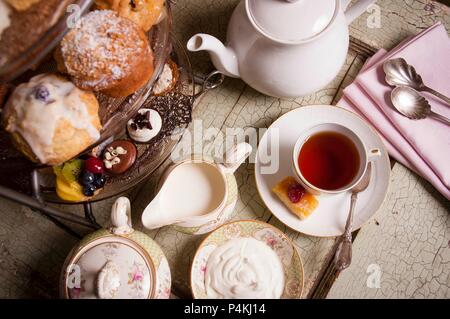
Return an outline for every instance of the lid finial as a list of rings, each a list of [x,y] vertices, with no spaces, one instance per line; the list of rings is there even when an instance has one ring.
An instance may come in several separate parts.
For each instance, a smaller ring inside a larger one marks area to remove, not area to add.
[[[112,261],[108,261],[102,269],[98,275],[97,280],[97,294],[100,299],[113,299],[117,295],[120,285],[121,285],[120,280],[120,275],[119,270],[116,264]]]

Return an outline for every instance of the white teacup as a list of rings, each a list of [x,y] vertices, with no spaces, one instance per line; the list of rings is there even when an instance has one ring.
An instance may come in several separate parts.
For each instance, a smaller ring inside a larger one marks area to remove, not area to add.
[[[368,149],[362,140],[350,129],[341,125],[334,123],[324,123],[310,128],[304,131],[298,139],[293,149],[292,166],[292,170],[295,178],[308,192],[314,195],[327,194],[336,194],[348,191],[357,185],[365,174],[369,162],[374,161],[381,155],[381,151],[378,149]],[[309,182],[303,175],[300,169],[298,162],[299,155],[302,148],[306,142],[310,137],[322,132],[333,132],[341,134],[345,136],[351,140],[355,146],[358,152],[360,161],[359,162],[359,167],[357,173],[351,182],[341,188],[334,190],[322,189]]]

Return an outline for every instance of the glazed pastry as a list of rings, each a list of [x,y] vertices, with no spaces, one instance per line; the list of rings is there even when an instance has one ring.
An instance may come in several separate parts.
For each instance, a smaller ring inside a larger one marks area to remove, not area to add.
[[[144,109],[139,110],[137,115],[127,123],[127,130],[130,138],[137,142],[142,143],[148,142],[152,139],[158,135],[161,130],[162,126],[162,119],[158,112],[152,109],[148,109],[144,108]]]
[[[3,31],[9,27],[11,22],[10,20],[10,16],[11,10],[9,6],[3,1],[5,0],[0,0],[0,39],[1,39]]]
[[[298,216],[302,220],[310,216],[314,210],[318,207],[318,202],[316,198],[312,195],[306,192],[306,190],[292,177],[287,177],[282,181],[275,186],[272,190],[291,212]]]
[[[76,28],[72,29],[63,39],[55,55],[58,65],[58,69],[62,72],[67,72],[78,87],[88,90],[99,91],[111,97],[125,97],[133,93],[145,85],[153,75],[153,54],[146,35],[138,26],[128,19],[118,16],[115,12],[108,10],[91,12],[82,18]]]
[[[33,5],[41,1],[42,0],[4,0],[8,3],[16,10],[19,11],[23,11],[28,9]]]
[[[124,140],[117,140],[107,146],[103,154],[103,160],[104,166],[106,171],[112,174],[116,175],[125,173],[135,163],[137,156],[137,151],[136,147],[132,142]]]
[[[163,15],[164,11],[164,6],[165,0],[96,0],[95,4],[98,9],[105,10],[112,10],[116,12],[121,16],[130,19],[142,28],[146,32],[150,30],[152,26],[158,23]]]
[[[165,64],[162,72],[154,86],[153,90],[153,94],[157,96],[163,95],[171,91],[175,86],[178,80],[179,76],[178,66],[171,60],[170,60]]]
[[[100,138],[101,125],[98,113],[99,105],[94,93],[80,90],[65,78],[54,74],[42,74],[32,78],[29,82],[19,85],[13,92],[7,102],[3,112],[3,123],[6,129],[11,135],[17,147],[32,161],[53,166],[61,164],[74,157]]]

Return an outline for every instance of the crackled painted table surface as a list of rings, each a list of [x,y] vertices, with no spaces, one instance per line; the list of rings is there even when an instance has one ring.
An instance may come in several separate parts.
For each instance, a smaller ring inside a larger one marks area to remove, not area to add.
[[[355,235],[353,264],[338,277],[329,265],[329,256],[333,250],[335,239],[309,237],[289,230],[274,217],[264,205],[256,190],[252,164],[244,164],[237,172],[240,198],[235,210],[234,219],[257,219],[274,225],[286,233],[295,243],[303,259],[305,274],[304,297],[356,298],[387,297],[395,298],[450,297],[450,204],[425,181],[393,161],[390,190],[383,205],[373,219]],[[336,104],[343,88],[353,80],[366,58],[378,48],[391,48],[406,37],[414,34],[440,20],[450,29],[450,9],[436,2],[428,1],[378,0],[381,16],[381,28],[370,28],[367,23],[370,13],[365,14],[352,24],[351,29],[353,44],[345,65],[338,77],[327,87],[310,96],[293,100],[282,100],[261,95],[239,80],[228,78],[221,87],[204,95],[195,107],[194,118],[202,120],[203,129],[214,127],[224,132],[226,128],[266,128],[281,115],[295,108],[310,104]],[[50,298],[57,297],[58,278],[64,258],[77,240],[43,217],[9,201],[0,200],[0,298],[26,297]],[[224,39],[228,20],[238,0],[178,0],[174,8],[174,33],[184,44],[193,33],[204,32]],[[162,247],[168,257],[172,272],[174,297],[190,297],[189,272],[193,254],[204,236],[187,236],[167,227],[149,233]],[[146,184],[128,194],[133,203],[133,218],[137,228],[141,228],[139,221],[142,210],[152,198],[155,184],[160,174],[159,169]],[[213,69],[208,57],[204,53],[190,54],[195,72],[205,75]],[[112,199],[94,205],[94,212],[99,222],[106,226]],[[202,140],[205,152],[218,145],[221,139]],[[73,226],[82,235],[87,230]],[[80,207],[70,209],[82,213]]]

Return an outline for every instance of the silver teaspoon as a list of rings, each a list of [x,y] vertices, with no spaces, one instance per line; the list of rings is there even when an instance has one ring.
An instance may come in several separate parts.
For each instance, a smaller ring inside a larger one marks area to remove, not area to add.
[[[432,111],[429,102],[414,89],[409,87],[404,86],[395,88],[391,93],[391,99],[394,106],[401,114],[410,119],[416,120],[423,119],[430,116],[441,121],[446,124],[450,124],[450,120],[447,118],[439,114]]]
[[[450,104],[450,98],[432,89],[425,85],[420,75],[416,71],[414,67],[410,65],[402,58],[397,58],[386,61],[383,66],[384,71],[386,76],[385,78],[387,83],[392,86],[407,86],[412,88],[418,91],[422,91],[430,93],[436,96]]]
[[[349,267],[351,263],[352,257],[352,237],[353,217],[356,204],[359,193],[364,191],[369,186],[371,178],[372,163],[369,161],[365,174],[359,183],[352,189],[351,202],[350,209],[345,228],[344,232],[338,240],[338,245],[335,253],[334,260],[337,269],[341,271]]]

